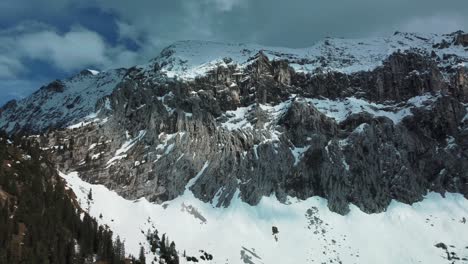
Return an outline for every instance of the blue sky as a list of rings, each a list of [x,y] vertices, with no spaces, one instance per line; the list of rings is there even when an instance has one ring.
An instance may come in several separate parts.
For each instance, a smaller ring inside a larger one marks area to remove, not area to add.
[[[300,0],[289,1],[279,0],[141,0],[130,1],[126,0],[1,0],[0,5],[0,105],[11,99],[17,99],[26,96],[54,79],[61,79],[74,74],[86,68],[101,70],[120,67],[126,67],[145,62],[156,56],[161,49],[175,41],[191,39],[233,42],[248,42],[274,46],[303,47],[312,45],[316,41],[328,36],[337,37],[361,37],[392,34],[395,30],[446,33],[458,30],[468,31],[468,0],[391,0],[354,0],[350,1]]]

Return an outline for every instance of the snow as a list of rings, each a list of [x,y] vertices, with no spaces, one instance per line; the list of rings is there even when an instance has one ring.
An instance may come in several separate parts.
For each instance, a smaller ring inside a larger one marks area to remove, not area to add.
[[[320,112],[339,123],[347,119],[350,115],[360,113],[368,113],[375,117],[386,117],[392,120],[396,124],[400,123],[405,117],[412,115],[412,109],[422,107],[427,109],[431,109],[431,104],[437,100],[442,95],[438,94],[433,95],[429,94],[424,94],[409,99],[402,104],[382,104],[370,102],[364,99],[354,97],[350,97],[343,99],[333,100],[326,98],[306,98],[293,95],[287,100],[275,105],[263,104],[259,104],[259,108],[267,114],[269,120],[260,128],[254,128],[257,130],[265,130],[271,134],[271,140],[278,140],[278,132],[274,130],[275,126],[280,119],[288,110],[291,106],[293,100],[302,101],[306,102],[312,105]],[[231,131],[238,130],[254,129],[249,117],[257,106],[253,104],[246,107],[239,107],[235,110],[227,111],[223,116],[227,119],[220,122],[221,127]],[[362,132],[365,127],[360,127],[354,132]]]
[[[208,167],[210,162],[206,161],[203,166],[201,170],[198,172],[196,176],[191,179],[187,184],[185,189],[186,191],[187,192],[197,181],[203,174]]]
[[[259,105],[261,109],[267,113],[270,119],[270,121],[265,124],[263,128],[269,128],[272,124],[276,124],[276,123],[287,111],[290,107],[292,102],[292,96],[291,98],[287,100],[276,105],[262,104]]]
[[[163,156],[170,154],[173,150],[175,146],[176,140],[180,139],[181,138],[185,135],[185,132],[179,132],[171,134],[167,134],[163,132],[158,135],[158,139],[160,140],[160,144],[156,145],[156,150],[160,153],[156,155],[156,159],[152,161],[155,162],[159,161]],[[180,160],[181,159],[183,155],[176,160],[176,162]],[[172,143],[168,142],[172,141]]]
[[[122,79],[125,71],[121,70],[110,70],[95,75],[93,74],[84,75],[80,74],[62,81],[63,87],[63,92],[48,91],[47,89],[40,89],[30,96],[19,101],[16,108],[9,109],[5,111],[0,119],[0,127],[4,128],[9,132],[14,129],[15,123],[21,127],[30,126],[34,129],[40,130],[57,123],[64,124],[63,127],[76,128],[87,125],[91,118],[90,114],[100,110],[95,108],[98,100],[106,96],[110,95],[117,85]]]
[[[252,58],[261,51],[271,60],[286,60],[298,72],[310,73],[335,71],[346,73],[371,70],[382,65],[382,61],[391,54],[398,51],[405,51],[417,48],[419,52],[429,54],[433,51],[441,58],[446,54],[452,54],[458,56],[457,60],[441,60],[439,67],[443,67],[450,64],[460,67],[466,67],[468,60],[468,54],[462,46],[451,45],[447,48],[438,49],[432,46],[443,41],[452,42],[453,36],[447,35],[429,34],[397,33],[388,37],[375,37],[360,39],[350,39],[330,38],[317,42],[312,47],[296,49],[277,47],[269,47],[253,44],[234,44],[204,41],[183,41],[177,42],[165,49],[158,57],[146,64],[135,66],[143,71],[144,76],[154,74],[154,63],[162,65],[161,71],[170,77],[190,80],[205,75],[217,67],[235,67],[240,75],[245,68],[253,62]],[[89,70],[90,74],[79,74],[63,81],[64,90],[59,92],[42,89],[36,92],[31,96],[19,101],[16,107],[3,112],[0,118],[0,127],[8,132],[14,131],[16,125],[23,127],[32,125],[31,129],[42,130],[53,124],[61,124],[65,127],[73,125],[72,129],[88,124],[81,123],[86,116],[100,109],[95,109],[96,104],[100,99],[106,98],[103,108],[111,110],[110,100],[107,98],[122,80],[126,70],[112,70],[101,72]],[[380,109],[378,114],[387,115],[394,121],[400,121],[402,116],[407,116],[407,112],[392,113]],[[239,123],[231,120],[224,125],[228,129],[233,130],[249,126],[249,123]],[[172,113],[174,109],[167,105],[167,100],[174,95],[170,92],[158,98],[163,104],[168,112]],[[232,112],[236,116],[242,116],[245,109],[237,109],[242,112]],[[367,103],[363,106],[374,106]],[[363,102],[354,101],[358,105]]]
[[[235,110],[230,111],[226,111],[225,115],[228,117],[228,120],[222,123],[221,122],[221,126],[230,131],[249,128],[252,128],[252,126],[248,120],[247,117],[248,113],[254,109],[255,105],[253,104],[247,107],[239,107]]]
[[[68,126],[67,129],[74,129],[83,127],[88,125],[92,123],[91,121],[86,122],[84,121],[77,123],[73,125]]]
[[[252,125],[249,120],[249,114],[256,110],[256,104],[252,104],[246,107],[239,107],[235,110],[226,111],[225,116],[228,119],[221,123],[221,127],[231,131],[237,130],[254,129]],[[280,103],[275,105],[265,104],[259,104],[258,107],[268,115],[269,121],[265,123],[261,129],[271,129],[274,124],[284,115],[291,105],[292,98]],[[271,136],[276,137],[275,134]]]
[[[461,122],[463,123],[464,122],[468,121],[468,104],[464,104],[466,112],[466,113]]]
[[[127,157],[127,154],[123,154],[125,155],[119,155],[115,156],[108,160],[109,161],[105,164],[107,165],[106,168],[107,168],[111,167],[114,163],[116,161],[123,159]]]
[[[140,130],[138,136],[135,137],[135,138],[127,140],[127,141],[123,143],[123,144],[120,148],[116,150],[115,155],[117,156],[127,152],[130,149],[139,141],[145,136],[146,132],[145,130]]]
[[[138,142],[146,135],[146,130],[141,130],[138,135],[134,138],[131,138],[127,131],[126,135],[127,141],[123,143],[121,147],[120,148],[116,150],[114,157],[113,157],[107,161],[107,167],[105,168],[108,168],[114,164],[114,162],[127,157],[127,151],[128,151]]]
[[[345,157],[343,156],[341,160],[342,160],[342,163],[346,171],[349,171],[350,168],[348,163],[346,161]]]
[[[369,124],[365,123],[360,124],[358,127],[355,128],[353,132],[356,133],[362,133],[365,129],[365,128],[369,126]]]
[[[170,107],[166,104],[166,100],[175,96],[172,92],[172,91],[162,96],[157,98],[163,105],[168,113],[171,114],[175,111],[175,109]]]
[[[104,105],[105,109],[110,110],[112,110],[111,104],[109,98],[106,98],[105,100],[105,104]]]
[[[447,150],[454,149],[457,145],[457,144],[454,137],[450,136],[446,139],[447,147],[446,145],[445,150]]]
[[[258,160],[259,159],[258,152],[258,146],[260,145],[256,144],[253,146],[253,148],[254,154],[256,159]]]
[[[326,98],[305,98],[303,99],[311,104],[328,117],[335,119],[338,123],[346,120],[349,115],[365,112],[377,117],[386,117],[392,120],[396,124],[400,123],[405,117],[412,115],[411,109],[418,107],[423,107],[428,103],[436,101],[440,95],[435,95],[425,94],[423,95],[414,97],[409,99],[403,107],[392,104],[381,104],[370,102],[360,98],[350,97],[340,100],[333,100]]]
[[[293,155],[295,160],[294,165],[295,166],[297,166],[302,158],[304,154],[310,147],[311,146],[307,146],[303,147],[296,147],[290,148],[291,150],[292,155]]]
[[[447,193],[445,199],[435,193],[429,193],[423,201],[409,205],[392,201],[386,212],[375,214],[365,214],[352,204],[350,214],[342,216],[328,210],[325,198],[313,197],[303,201],[289,197],[288,204],[279,203],[274,196],[262,198],[258,206],[251,206],[241,201],[237,192],[228,208],[213,208],[212,204],[198,201],[188,189],[203,173],[210,164],[206,163],[202,169],[189,183],[184,194],[173,200],[160,205],[151,203],[144,198],[133,201],[126,200],[101,185],[92,185],[81,180],[76,172],[67,175],[61,174],[76,194],[83,208],[87,208],[87,193],[91,187],[94,199],[90,202],[89,213],[101,223],[107,225],[118,235],[125,240],[127,252],[138,256],[140,242],[148,249],[144,233],[153,226],[174,240],[179,252],[198,257],[200,250],[204,250],[213,255],[215,259],[210,263],[244,263],[241,259],[241,255],[250,256],[252,263],[319,263],[339,260],[345,263],[380,264],[407,263],[424,263],[433,264],[446,263],[445,252],[433,246],[440,242],[455,246],[449,250],[455,252],[461,257],[467,257],[465,248],[468,244],[468,228],[462,222],[463,217],[468,217],[468,202],[462,195]],[[200,214],[206,221],[202,221],[184,209],[188,207]],[[272,226],[279,227],[278,241],[271,235]],[[152,256],[147,250],[147,259]],[[98,217],[102,213],[102,220]],[[187,263],[182,259],[181,263]]]
[[[99,159],[102,153],[99,153],[92,155],[91,158],[93,160]]]
[[[88,69],[89,72],[93,75],[97,75],[101,72],[94,70]]]
[[[94,149],[97,145],[97,143],[94,143],[90,145],[88,149],[88,151]]]
[[[453,46],[443,49],[434,48],[433,45],[439,43],[444,40],[450,43],[454,40],[452,36],[433,34],[398,33],[388,37],[375,37],[356,39],[327,38],[310,47],[297,49],[280,47],[270,47],[253,44],[239,44],[204,41],[179,41],[163,50],[159,56],[146,65],[138,66],[146,71],[151,71],[153,63],[163,65],[162,70],[168,77],[192,80],[209,72],[217,67],[226,67],[233,65],[240,71],[252,62],[252,58],[261,51],[271,60],[287,60],[294,69],[299,72],[312,73],[319,69],[323,72],[334,71],[345,73],[349,73],[372,70],[381,65],[383,60],[393,53],[399,51],[403,52],[408,50],[417,48],[422,52],[429,54],[433,51],[441,58],[445,54],[454,54],[468,62],[468,55],[462,46]],[[462,61],[459,65],[466,65]]]
[[[183,158],[185,154],[184,153],[180,155],[177,159],[175,163],[176,163],[181,159]]]
[[[170,153],[173,149],[175,145],[173,144],[175,143],[173,143],[169,145],[166,149],[164,153],[164,155],[166,155]]]

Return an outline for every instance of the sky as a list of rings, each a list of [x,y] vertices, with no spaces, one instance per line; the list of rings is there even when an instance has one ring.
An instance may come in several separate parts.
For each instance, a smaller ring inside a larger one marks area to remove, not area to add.
[[[241,43],[255,43],[268,46],[307,47],[326,37],[337,37],[354,38],[389,35],[396,31],[435,33],[448,33],[458,30],[468,31],[468,0],[289,0],[133,0],[0,0],[0,106],[9,100],[23,98],[53,80],[65,78],[87,68],[101,70],[131,66],[144,63],[158,55],[161,49],[178,40],[205,40]]]

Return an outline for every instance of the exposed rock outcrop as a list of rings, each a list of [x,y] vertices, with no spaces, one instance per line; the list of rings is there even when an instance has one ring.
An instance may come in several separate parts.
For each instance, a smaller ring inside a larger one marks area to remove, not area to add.
[[[274,60],[266,50],[251,55],[245,66],[236,64],[234,59],[226,57],[216,61],[206,73],[189,80],[170,75],[167,67],[178,61],[170,47],[163,51],[158,60],[144,67],[134,67],[119,75],[120,79],[93,101],[95,115],[67,129],[51,129],[55,127],[63,128],[80,119],[66,114],[57,118],[53,126],[34,122],[33,118],[43,118],[43,107],[22,117],[19,109],[29,101],[6,107],[2,127],[12,131],[50,131],[38,139],[62,170],[79,170],[87,181],[104,184],[125,197],[133,199],[143,196],[154,202],[163,202],[175,198],[188,188],[200,199],[218,206],[228,206],[234,195],[240,195],[245,202],[256,205],[263,196],[274,195],[285,203],[289,196],[305,199],[315,195],[326,197],[332,210],[344,214],[351,202],[367,212],[384,211],[393,198],[409,204],[421,200],[428,190],[440,192],[458,192],[468,197],[468,159],[467,77],[466,68],[458,65],[465,57],[449,56],[445,58],[416,49],[396,52],[387,57],[377,67],[364,71],[331,71],[321,66],[308,73],[297,68],[297,63],[316,63],[311,59],[303,61],[292,56]],[[73,95],[66,100],[71,109],[83,109],[84,98]],[[333,58],[324,57],[323,64],[333,63]],[[31,123],[14,122],[21,117]],[[334,46],[330,43],[326,47],[328,53]],[[99,76],[85,76],[93,80]],[[60,115],[55,110],[47,113]],[[32,97],[40,97],[40,91]],[[63,93],[68,93],[66,84]],[[352,62],[339,62],[347,65]]]

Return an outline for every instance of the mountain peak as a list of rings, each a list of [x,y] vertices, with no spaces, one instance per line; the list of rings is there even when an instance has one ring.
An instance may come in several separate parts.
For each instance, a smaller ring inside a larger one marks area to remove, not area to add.
[[[208,72],[219,66],[227,66],[223,63],[227,57],[234,64],[242,68],[248,65],[253,57],[261,52],[270,60],[286,60],[296,72],[313,73],[319,68],[323,71],[335,71],[349,74],[354,72],[371,70],[381,65],[381,62],[394,52],[418,49],[429,54],[433,52],[441,58],[447,53],[453,54],[468,61],[468,56],[463,47],[464,37],[457,37],[458,41],[455,41],[453,35],[395,32],[393,36],[383,37],[374,37],[357,39],[327,38],[307,48],[268,47],[256,44],[228,43],[209,41],[189,40],[176,42],[164,49],[159,56],[152,60],[152,64],[157,63],[161,66],[161,70],[169,77],[176,77],[187,80],[191,80]],[[458,32],[456,36],[465,36]],[[452,45],[459,43],[463,45]]]

